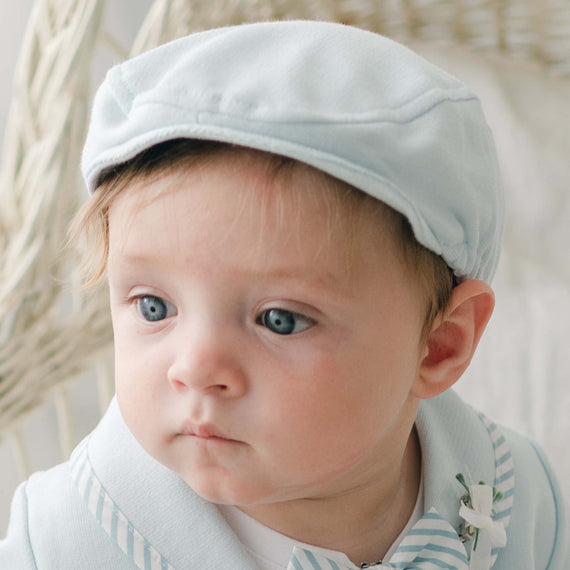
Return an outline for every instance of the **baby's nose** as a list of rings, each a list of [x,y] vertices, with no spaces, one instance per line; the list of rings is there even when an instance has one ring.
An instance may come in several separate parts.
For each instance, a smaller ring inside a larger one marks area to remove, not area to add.
[[[245,374],[239,361],[238,346],[227,346],[222,340],[202,338],[197,342],[178,350],[174,361],[168,371],[168,379],[173,388],[177,391],[182,392],[190,389],[206,393],[213,393],[229,397],[240,397],[245,391],[246,383]]]

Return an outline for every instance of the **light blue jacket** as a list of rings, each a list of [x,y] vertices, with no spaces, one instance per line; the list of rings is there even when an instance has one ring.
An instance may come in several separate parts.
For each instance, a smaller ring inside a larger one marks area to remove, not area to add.
[[[137,567],[162,570],[253,570],[257,568],[215,507],[198,496],[175,474],[147,455],[133,438],[121,418],[117,405],[114,401],[99,426],[78,446],[69,462],[33,476],[19,487],[13,500],[11,520],[6,539],[0,542],[0,570],[133,570]],[[570,570],[570,539],[560,490],[541,452],[528,440],[505,429],[498,430],[464,403],[451,391],[441,396],[422,403],[416,424],[421,442],[424,479],[424,511],[434,508],[460,533],[461,521],[458,512],[463,490],[454,477],[458,473],[471,474],[473,480],[498,483],[497,474],[503,481],[508,509],[501,515],[509,519],[506,547],[498,550],[493,570]],[[514,469],[500,475],[497,449],[509,447]]]

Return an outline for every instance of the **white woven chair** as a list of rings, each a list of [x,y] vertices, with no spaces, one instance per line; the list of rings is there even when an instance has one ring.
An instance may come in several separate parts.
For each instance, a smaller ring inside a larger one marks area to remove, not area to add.
[[[486,341],[459,390],[486,411],[539,439],[556,456],[570,433],[569,397],[565,395],[570,379],[564,353],[570,337],[570,160],[570,38],[570,2],[563,0],[157,0],[149,12],[131,49],[122,47],[123,37],[111,37],[102,25],[105,5],[103,0],[36,0],[18,63],[13,97],[0,166],[0,439],[0,537],[7,517],[8,500],[16,483],[32,471],[61,461],[102,413],[112,395],[111,330],[105,290],[82,293],[75,271],[76,257],[72,249],[63,249],[67,226],[83,193],[77,167],[89,110],[91,61],[97,45],[104,42],[123,58],[192,31],[249,21],[298,18],[335,20],[364,27],[402,41],[469,82],[482,94],[503,164],[511,216],[507,225],[504,259],[497,280],[499,308]],[[45,455],[41,436],[57,432],[60,451]],[[570,463],[557,456],[557,467],[566,480],[570,480]]]

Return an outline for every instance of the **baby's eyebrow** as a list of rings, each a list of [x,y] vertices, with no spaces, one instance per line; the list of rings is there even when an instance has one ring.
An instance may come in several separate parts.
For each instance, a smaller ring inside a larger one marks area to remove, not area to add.
[[[308,286],[315,291],[345,298],[351,296],[352,288],[346,275],[340,275],[332,271],[325,270],[321,271],[313,267],[308,272],[306,267],[276,267],[258,271],[252,271],[251,274],[259,279],[267,279],[273,281],[283,281]]]
[[[120,258],[122,263],[133,264],[148,262],[149,258],[143,254],[128,253],[123,250],[114,256]],[[110,258],[112,255],[110,253]]]
[[[307,288],[316,295],[325,295],[339,299],[345,299],[353,296],[349,275],[340,271],[336,272],[322,268],[300,264],[286,265],[278,264],[274,266],[268,265],[263,259],[264,263],[256,264],[252,267],[245,267],[238,264],[227,266],[227,270],[237,278],[244,277],[258,283],[266,281],[287,283]],[[149,268],[156,269],[160,262],[160,257],[155,254],[145,254],[145,252],[121,250],[116,256],[120,268],[130,269],[139,268]],[[219,267],[219,259],[211,267]],[[194,274],[200,274],[197,270]]]
[[[121,264],[138,265],[147,265],[151,264],[155,265],[163,260],[166,260],[174,254],[177,257],[183,257],[183,248],[177,254],[171,243],[161,243],[160,236],[156,239],[152,239],[146,234],[137,232],[136,234],[129,235],[128,239],[120,240],[116,240],[109,249],[109,258],[115,257]]]
[[[113,261],[116,261],[121,268],[127,266],[131,268],[136,267],[155,265],[156,261],[151,256],[140,253],[128,252],[124,250],[121,250],[117,252],[109,252],[109,261],[111,265]]]

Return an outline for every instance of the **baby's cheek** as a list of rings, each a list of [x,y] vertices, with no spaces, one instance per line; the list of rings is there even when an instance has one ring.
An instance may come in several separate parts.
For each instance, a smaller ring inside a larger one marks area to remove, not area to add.
[[[122,414],[130,430],[141,443],[151,437],[152,433],[156,431],[165,390],[165,382],[158,367],[152,366],[149,357],[143,355],[133,347],[122,346],[127,350],[122,350],[116,355],[115,366],[115,379],[117,399]]]
[[[286,390],[280,400],[278,408],[274,408],[271,419],[267,422],[264,430],[260,432],[265,441],[265,445],[270,448],[281,467],[294,470],[296,465],[303,473],[313,464],[317,465],[337,460],[339,455],[351,454],[355,447],[351,431],[355,423],[342,409],[338,402],[317,395],[313,397],[306,393],[296,395]]]

